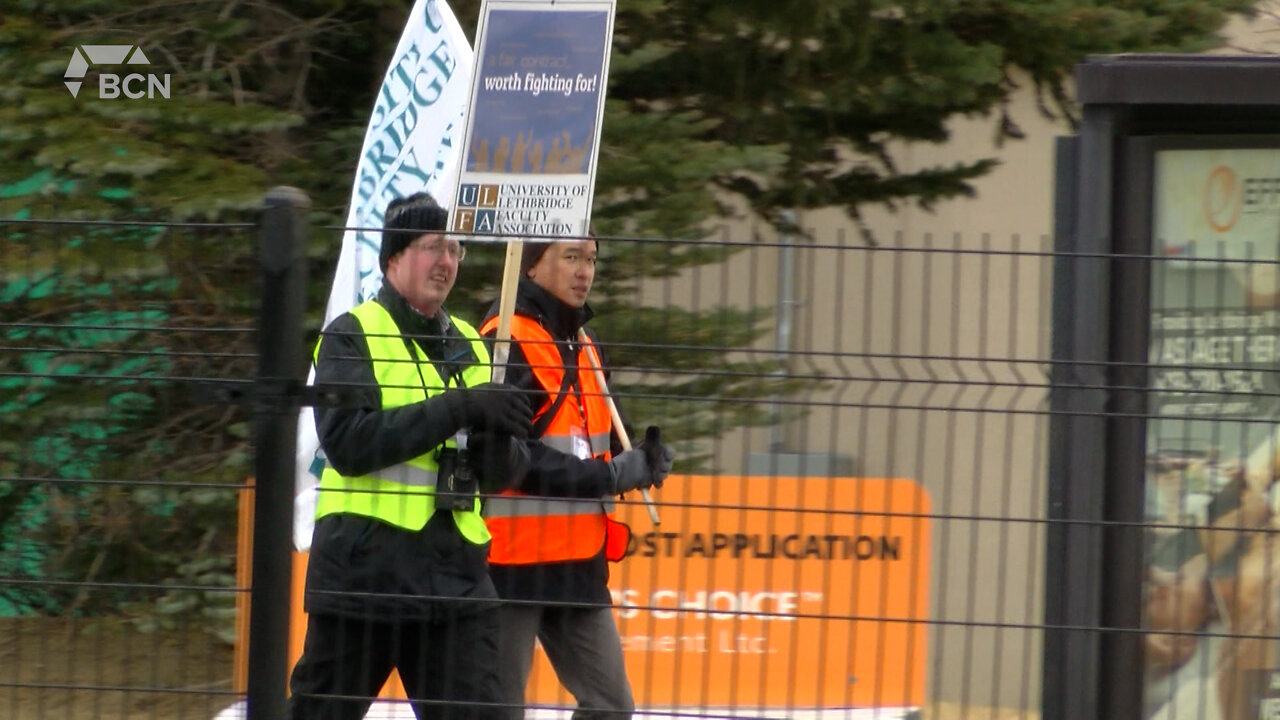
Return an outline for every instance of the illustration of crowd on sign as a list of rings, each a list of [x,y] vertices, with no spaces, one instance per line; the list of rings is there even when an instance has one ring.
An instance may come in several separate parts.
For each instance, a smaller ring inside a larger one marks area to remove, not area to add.
[[[534,132],[518,132],[514,140],[508,136],[499,137],[495,147],[491,148],[489,139],[481,138],[473,145],[469,172],[486,172],[528,174],[582,174],[587,172],[587,165],[594,129],[590,129],[581,146],[574,146],[569,131],[562,131],[559,137],[552,138],[549,149],[545,147],[542,139],[534,139]]]

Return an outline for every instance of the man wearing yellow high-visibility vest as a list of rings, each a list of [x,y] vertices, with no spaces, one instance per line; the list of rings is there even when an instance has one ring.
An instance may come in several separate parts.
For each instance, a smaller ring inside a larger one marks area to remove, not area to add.
[[[290,715],[296,720],[359,720],[395,667],[419,718],[490,718],[499,716],[498,650],[499,622],[497,596],[486,565],[490,536],[481,515],[475,468],[484,464],[466,455],[467,436],[483,432],[489,454],[523,446],[509,440],[528,436],[532,410],[523,396],[511,386],[490,384],[490,355],[473,326],[448,314],[443,305],[455,281],[466,248],[445,234],[447,211],[424,192],[392,202],[387,208],[380,254],[384,283],[377,296],[331,322],[316,348],[316,384],[355,389],[360,401],[316,408],[316,428],[327,463],[321,478],[306,584],[305,609],[310,613],[303,652],[291,676]]]

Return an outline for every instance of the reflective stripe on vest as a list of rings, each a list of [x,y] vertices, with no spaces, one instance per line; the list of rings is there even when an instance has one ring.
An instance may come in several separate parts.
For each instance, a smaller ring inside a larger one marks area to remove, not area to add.
[[[317,519],[331,513],[353,513],[375,518],[414,531],[422,529],[435,512],[434,493],[438,469],[433,450],[426,454],[364,476],[347,477],[327,465],[322,473],[316,512]],[[380,390],[381,408],[385,410],[420,402],[445,392],[446,384],[420,347],[415,346],[420,363],[411,356],[399,329],[385,308],[375,301],[367,301],[350,311],[359,323],[369,348],[375,378]],[[475,327],[450,316],[451,323],[469,340],[479,362],[462,371],[462,382],[468,387],[489,381],[489,355]],[[476,545],[489,541],[489,532],[479,513],[479,498],[471,511],[453,511],[454,520],[464,538]],[[450,447],[457,445],[452,438],[443,445]]]
[[[504,494],[490,498],[486,501],[483,515],[487,519],[527,517],[551,515],[592,515],[600,513],[602,505],[600,499],[588,498],[577,499],[571,498],[552,498],[528,495],[521,493]]]
[[[570,436],[550,435],[545,435],[539,440],[544,444],[567,454],[578,455],[574,438]],[[604,452],[609,451],[610,432],[602,433],[594,433],[588,436],[588,440],[592,457]]]
[[[407,463],[403,463],[386,468],[378,472],[378,477],[410,486],[425,487],[435,487],[438,475],[436,471],[428,469],[416,467]]]
[[[599,554],[605,544],[607,509],[602,499],[545,498],[509,490],[485,501],[484,516],[493,539],[490,548],[490,562],[499,565],[520,565],[588,559]],[[540,440],[545,445],[571,455],[609,460],[612,422],[606,399],[591,367],[600,363],[593,346],[589,341],[580,346],[577,357],[579,394],[570,389]],[[547,400],[535,415],[535,422],[551,408],[564,380],[564,368],[558,344],[537,321],[521,315],[512,317],[512,340],[517,341],[534,376],[547,395]],[[481,332],[489,332],[498,326],[496,316],[482,326]]]

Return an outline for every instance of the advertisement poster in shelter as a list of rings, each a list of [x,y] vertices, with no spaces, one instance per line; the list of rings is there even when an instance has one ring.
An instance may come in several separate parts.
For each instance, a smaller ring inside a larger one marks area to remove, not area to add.
[[[1144,717],[1162,720],[1190,717],[1218,720],[1280,718],[1280,561],[1280,515],[1280,493],[1275,482],[1280,451],[1280,274],[1280,146],[1167,149],[1156,150],[1154,162],[1149,420],[1147,425],[1145,575],[1143,593]]]
[[[524,238],[582,236],[588,230],[602,121],[614,16],[614,3],[597,0],[558,0],[543,2],[492,0],[483,6],[477,35],[476,62],[451,229],[482,236]]]

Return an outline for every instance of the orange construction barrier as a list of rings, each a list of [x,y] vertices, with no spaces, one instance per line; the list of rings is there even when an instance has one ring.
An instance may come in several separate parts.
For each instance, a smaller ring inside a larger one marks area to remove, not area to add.
[[[640,707],[812,708],[921,707],[925,700],[930,533],[928,494],[919,484],[907,479],[701,476],[672,476],[656,495],[663,524],[654,528],[638,498],[619,507],[618,516],[634,530],[628,558],[611,566],[610,586],[636,702]],[[570,707],[574,704],[539,651],[528,688],[530,704]],[[297,553],[294,564],[290,664],[300,657],[306,622],[302,604],[307,554]],[[405,697],[397,675],[383,689],[383,697]],[[243,620],[236,679],[241,682],[247,625]],[[251,554],[242,528],[241,569]]]

